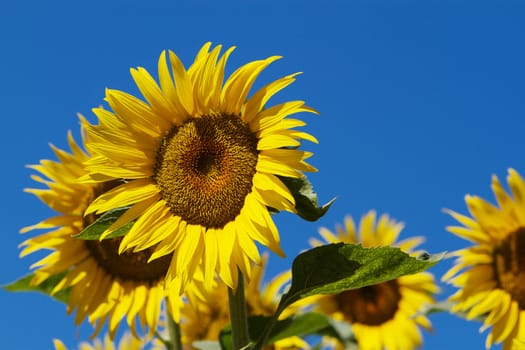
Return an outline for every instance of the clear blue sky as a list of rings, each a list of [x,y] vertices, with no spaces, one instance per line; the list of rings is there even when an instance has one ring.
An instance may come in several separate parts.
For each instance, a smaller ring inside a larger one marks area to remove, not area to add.
[[[465,213],[464,194],[478,194],[493,201],[489,183],[492,173],[504,177],[509,166],[525,175],[524,155],[525,99],[525,4],[520,1],[371,1],[182,1],[23,1],[7,0],[0,11],[2,135],[0,139],[4,163],[0,173],[3,192],[2,226],[4,250],[0,256],[0,285],[24,275],[37,256],[19,259],[17,245],[24,240],[18,229],[52,215],[51,211],[22,189],[33,185],[24,166],[52,156],[48,142],[64,148],[67,129],[78,135],[77,111],[93,119],[90,109],[102,103],[106,86],[136,93],[128,68],[142,65],[154,72],[161,49],[173,49],[188,65],[204,41],[238,47],[229,61],[230,70],[249,61],[277,54],[284,56],[261,76],[260,84],[296,71],[304,72],[293,86],[278,96],[283,99],[302,99],[320,111],[320,116],[305,115],[306,130],[317,136],[321,144],[304,147],[316,153],[310,162],[321,170],[310,177],[323,202],[335,196],[339,198],[327,215],[316,223],[306,223],[291,215],[281,214],[275,218],[289,259],[270,258],[270,272],[287,269],[293,256],[306,247],[308,238],[317,234],[318,226],[332,227],[347,214],[359,217],[370,209],[388,213],[407,224],[402,237],[424,235],[427,239],[424,248],[430,252],[452,251],[468,244],[444,231],[454,221],[441,211],[446,207]],[[75,328],[63,305],[37,293],[11,294],[0,290],[0,330],[2,347],[17,349],[50,349],[52,337],[62,338],[69,347],[86,338],[90,327]],[[424,349],[482,349],[486,334],[478,335],[478,325],[442,313],[431,317],[436,331],[424,335]],[[446,260],[432,270],[439,278],[452,264]],[[443,286],[442,300],[453,290]]]

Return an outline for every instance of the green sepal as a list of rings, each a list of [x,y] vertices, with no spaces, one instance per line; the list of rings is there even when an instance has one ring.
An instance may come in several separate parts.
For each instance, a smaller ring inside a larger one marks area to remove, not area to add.
[[[107,229],[130,208],[128,207],[122,207],[107,211],[91,224],[85,228],[79,233],[72,236],[75,238],[85,240],[98,240],[103,233]],[[131,221],[123,225],[112,232],[108,235],[105,239],[113,238],[123,236],[130,230],[133,225],[135,221]]]
[[[71,288],[66,288],[61,290],[54,294],[50,294],[54,288],[64,277],[68,271],[64,271],[64,272],[53,275],[48,278],[39,284],[35,285],[31,283],[35,275],[34,273],[25,276],[7,285],[2,286],[3,289],[12,292],[22,292],[33,291],[40,292],[44,294],[48,295],[61,302],[67,303],[69,299]]]
[[[305,176],[300,178],[294,178],[279,176],[278,177],[290,191],[295,200],[295,208],[299,216],[308,221],[315,221],[322,217],[328,210],[335,200],[335,197],[322,206],[319,206],[316,192],[313,190],[313,186]]]
[[[426,253],[420,258],[413,257],[403,252],[398,248],[387,246],[383,247],[365,248],[360,245],[352,244],[337,243],[317,247],[304,252],[296,257],[292,266],[292,282],[289,291],[283,295],[279,308],[281,310],[292,303],[300,299],[317,294],[337,294],[347,290],[358,289],[366,286],[380,283],[406,275],[417,273],[426,270],[443,258],[444,253],[432,255]]]

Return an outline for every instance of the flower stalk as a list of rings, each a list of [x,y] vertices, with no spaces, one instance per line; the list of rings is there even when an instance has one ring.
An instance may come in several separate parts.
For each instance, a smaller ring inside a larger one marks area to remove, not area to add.
[[[167,345],[168,350],[181,350],[183,349],[181,340],[181,336],[180,327],[178,323],[174,321],[173,317],[168,313],[166,313],[168,333],[169,335],[169,341]]]
[[[228,288],[229,306],[232,331],[233,347],[235,349],[243,349],[250,343],[249,335],[245,295],[244,286],[244,279],[242,274],[239,270],[238,284],[236,290]]]

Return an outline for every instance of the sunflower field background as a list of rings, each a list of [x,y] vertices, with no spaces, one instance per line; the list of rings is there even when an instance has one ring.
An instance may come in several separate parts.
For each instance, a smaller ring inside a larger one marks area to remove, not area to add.
[[[287,257],[264,253],[265,274],[254,268],[246,293],[250,310],[265,315],[273,306],[268,296],[288,282],[286,273],[296,255],[312,247],[333,242],[362,242],[364,246],[393,245],[408,251],[439,253],[479,246],[461,255],[443,259],[422,275],[409,275],[372,290],[386,296],[386,301],[401,300],[399,311],[407,312],[433,300],[443,302],[467,282],[460,278],[445,284],[441,277],[454,278],[454,264],[486,264],[492,268],[471,270],[470,275],[482,293],[496,289],[490,274],[500,274],[500,287],[511,292],[474,300],[464,300],[472,290],[457,295],[459,317],[443,310],[426,315],[411,313],[406,339],[420,331],[423,349],[483,349],[491,331],[495,342],[525,330],[518,317],[525,304],[520,298],[523,289],[503,272],[512,271],[515,277],[525,270],[523,263],[505,261],[505,254],[525,254],[522,237],[525,220],[524,186],[518,174],[525,176],[524,150],[525,83],[525,4],[519,1],[327,1],[163,1],[133,1],[49,2],[7,1],[0,12],[2,80],[1,95],[4,125],[1,145],[6,162],[2,165],[4,249],[0,259],[0,285],[6,285],[29,273],[29,266],[50,254],[39,250],[21,259],[22,243],[47,231],[19,233],[23,229],[57,214],[23,189],[46,187],[30,178],[46,168],[27,169],[45,159],[58,160],[50,145],[71,153],[68,131],[79,144],[81,140],[79,113],[92,138],[106,130],[95,127],[104,112],[92,113],[93,108],[118,109],[119,90],[142,99],[129,68],[143,67],[158,81],[158,60],[162,50],[172,50],[186,68],[194,62],[196,54],[207,43],[223,45],[222,54],[235,45],[225,69],[226,77],[247,63],[276,55],[283,56],[259,74],[250,92],[299,71],[293,83],[271,97],[269,106],[301,99],[318,113],[299,113],[296,117],[307,124],[296,129],[318,139],[318,145],[305,134],[293,136],[304,140],[299,150],[314,153],[307,161],[317,172],[302,165],[322,205],[336,198],[326,214],[313,223],[286,211],[288,203],[280,197],[256,199],[282,205],[281,213],[271,216],[280,233],[280,247]],[[0,289],[2,349],[52,349],[54,338],[56,348],[77,349],[94,331],[87,321],[75,327],[75,315],[66,315],[64,304],[41,293],[14,293]],[[379,335],[399,332],[401,321],[393,326],[353,327],[362,342],[373,344]],[[228,303],[225,284],[212,293],[187,297],[210,302],[209,315],[221,314],[220,302]],[[342,300],[357,300],[355,295],[345,294],[340,300],[320,299],[318,309],[338,319],[344,318],[334,305]],[[236,271],[216,261],[222,278],[234,285]],[[182,328],[184,341],[200,337],[190,323]],[[82,197],[95,187],[87,182],[75,189],[73,199]],[[483,317],[495,309],[500,310],[482,333]],[[155,296],[148,299],[153,306],[163,300],[162,288],[153,288]],[[121,349],[138,347],[128,333],[121,341]],[[273,241],[258,245],[260,252],[279,251]],[[75,169],[70,177],[87,176],[74,161],[65,161]],[[117,333],[117,344],[130,321],[125,316]],[[254,252],[245,240],[237,249],[248,255]],[[100,332],[101,339],[115,324],[110,320]],[[194,321],[195,310],[189,307],[181,311]],[[145,324],[152,326],[157,317],[144,314]],[[95,311],[102,319],[113,310],[102,308]],[[482,199],[500,206],[500,211],[486,205]],[[383,325],[381,312],[371,321]],[[157,268],[164,271],[169,264],[162,260]],[[127,303],[141,300],[138,292]],[[130,312],[140,316],[145,307]],[[78,300],[90,298],[79,291]],[[473,244],[447,230],[471,239]],[[239,269],[247,268],[239,257]],[[480,319],[464,320],[467,314]],[[173,108],[189,109],[184,103]],[[147,249],[147,242],[134,240]],[[61,201],[66,194],[57,189]],[[75,283],[82,285],[77,271]],[[291,339],[299,347],[302,340]],[[173,253],[167,245],[163,252]]]

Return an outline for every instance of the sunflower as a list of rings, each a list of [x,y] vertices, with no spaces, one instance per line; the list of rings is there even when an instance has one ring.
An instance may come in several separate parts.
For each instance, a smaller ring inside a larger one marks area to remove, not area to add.
[[[418,325],[426,329],[431,329],[430,321],[424,316],[419,313],[425,305],[433,302],[433,294],[438,292],[438,288],[434,281],[432,274],[424,272],[411,275],[403,276],[393,280],[333,295],[327,295],[319,297],[315,309],[332,317],[337,320],[350,323],[360,349],[368,350],[395,349],[413,349],[422,345],[422,338]],[[313,247],[328,243],[360,243],[365,247],[389,246],[393,245],[408,253],[417,254],[411,250],[423,242],[421,237],[416,237],[395,243],[404,225],[391,219],[384,213],[376,223],[376,213],[372,210],[362,217],[357,231],[352,217],[345,217],[345,228],[337,226],[335,234],[323,227],[319,231],[325,242],[314,239],[310,240]],[[341,344],[337,344],[337,348],[341,348]]]
[[[135,333],[138,327],[137,317],[142,328],[149,327],[152,333],[156,328],[162,303],[165,297],[164,279],[168,269],[170,260],[169,256],[147,263],[154,248],[136,253],[127,252],[123,254],[118,254],[118,248],[121,238],[113,238],[102,241],[84,240],[72,238],[96,219],[92,216],[84,216],[85,210],[94,198],[100,193],[119,184],[119,181],[90,184],[77,183],[77,179],[85,174],[83,163],[90,157],[75,142],[70,132],[68,138],[72,154],[52,146],[59,161],[43,160],[38,164],[30,167],[42,175],[31,175],[34,180],[47,186],[45,189],[27,189],[59,214],[34,225],[24,228],[21,233],[37,229],[51,229],[51,231],[27,240],[22,243],[21,257],[39,250],[52,250],[50,254],[34,264],[31,268],[36,268],[32,283],[38,285],[53,275],[65,274],[51,292],[53,294],[63,290],[69,290],[68,305],[68,314],[76,309],[75,323],[80,324],[86,317],[95,328],[96,334],[108,320],[110,335],[113,337],[121,320],[125,317],[128,324]]]
[[[83,119],[89,139],[89,147],[96,151],[96,155],[85,163],[90,175],[82,181],[113,181],[122,177],[126,182],[100,196],[89,206],[88,213],[102,213],[115,208],[132,206],[106,233],[132,220],[136,222],[120,243],[119,252],[152,249],[151,260],[172,255],[167,278],[167,287],[183,293],[186,284],[192,280],[195,271],[202,265],[206,286],[212,286],[216,272],[230,288],[236,288],[239,269],[248,279],[251,274],[251,262],[260,263],[260,255],[255,241],[282,256],[279,234],[267,208],[295,212],[294,197],[279,177],[301,178],[304,171],[316,171],[304,161],[313,154],[298,149],[301,140],[317,141],[312,135],[292,129],[306,124],[300,120],[285,117],[300,112],[316,112],[299,101],[292,101],[266,107],[266,103],[273,95],[293,82],[296,74],[283,77],[264,86],[248,98],[248,94],[257,76],[271,63],[280,58],[276,56],[248,63],[238,69],[223,83],[226,62],[233,48],[220,55],[221,45],[212,48],[208,42],[199,51],[192,65],[187,70],[173,52],[161,54],[158,63],[159,85],[144,68],[131,69],[131,74],[145,101],[124,92],[108,89],[105,98],[112,111],[99,108],[93,110],[98,118],[99,125],[92,125]]]
[[[83,342],[79,344],[78,350],[145,350],[148,343],[145,339],[138,339],[133,336],[127,331],[121,338],[118,344],[118,346],[107,333],[103,340],[99,339],[95,339],[92,343]],[[55,339],[53,341],[55,350],[68,350],[61,340]],[[147,349],[154,350],[159,350],[162,348],[153,346]]]
[[[185,350],[193,350],[193,342],[206,340],[217,341],[222,329],[230,323],[227,284],[217,283],[212,289],[208,290],[201,284],[194,286],[187,294],[188,302],[182,307],[181,318],[182,342]],[[267,255],[262,256],[262,265],[254,267],[252,279],[245,287],[246,305],[248,316],[272,316],[277,307],[279,299],[284,287],[290,282],[291,272],[287,271],[275,276],[269,283],[263,284],[264,273],[267,261]],[[273,349],[278,350],[306,349],[310,347],[301,337],[295,336],[280,340],[270,346],[263,348],[267,350]],[[280,318],[285,318],[305,309],[308,305],[304,303],[296,303],[286,308]]]
[[[496,206],[479,197],[467,195],[465,199],[469,211],[472,217],[465,216],[452,211],[448,211],[462,226],[447,227],[448,231],[474,243],[474,245],[456,252],[457,259],[454,266],[443,276],[443,280],[460,289],[449,299],[456,303],[451,311],[465,314],[467,319],[484,318],[480,332],[493,327],[486,340],[486,347],[490,348],[493,343],[503,343],[503,349],[512,349],[514,339],[525,339],[525,181],[514,169],[509,169],[507,180],[511,194],[507,193],[496,176],[492,176],[492,188],[497,202]]]

